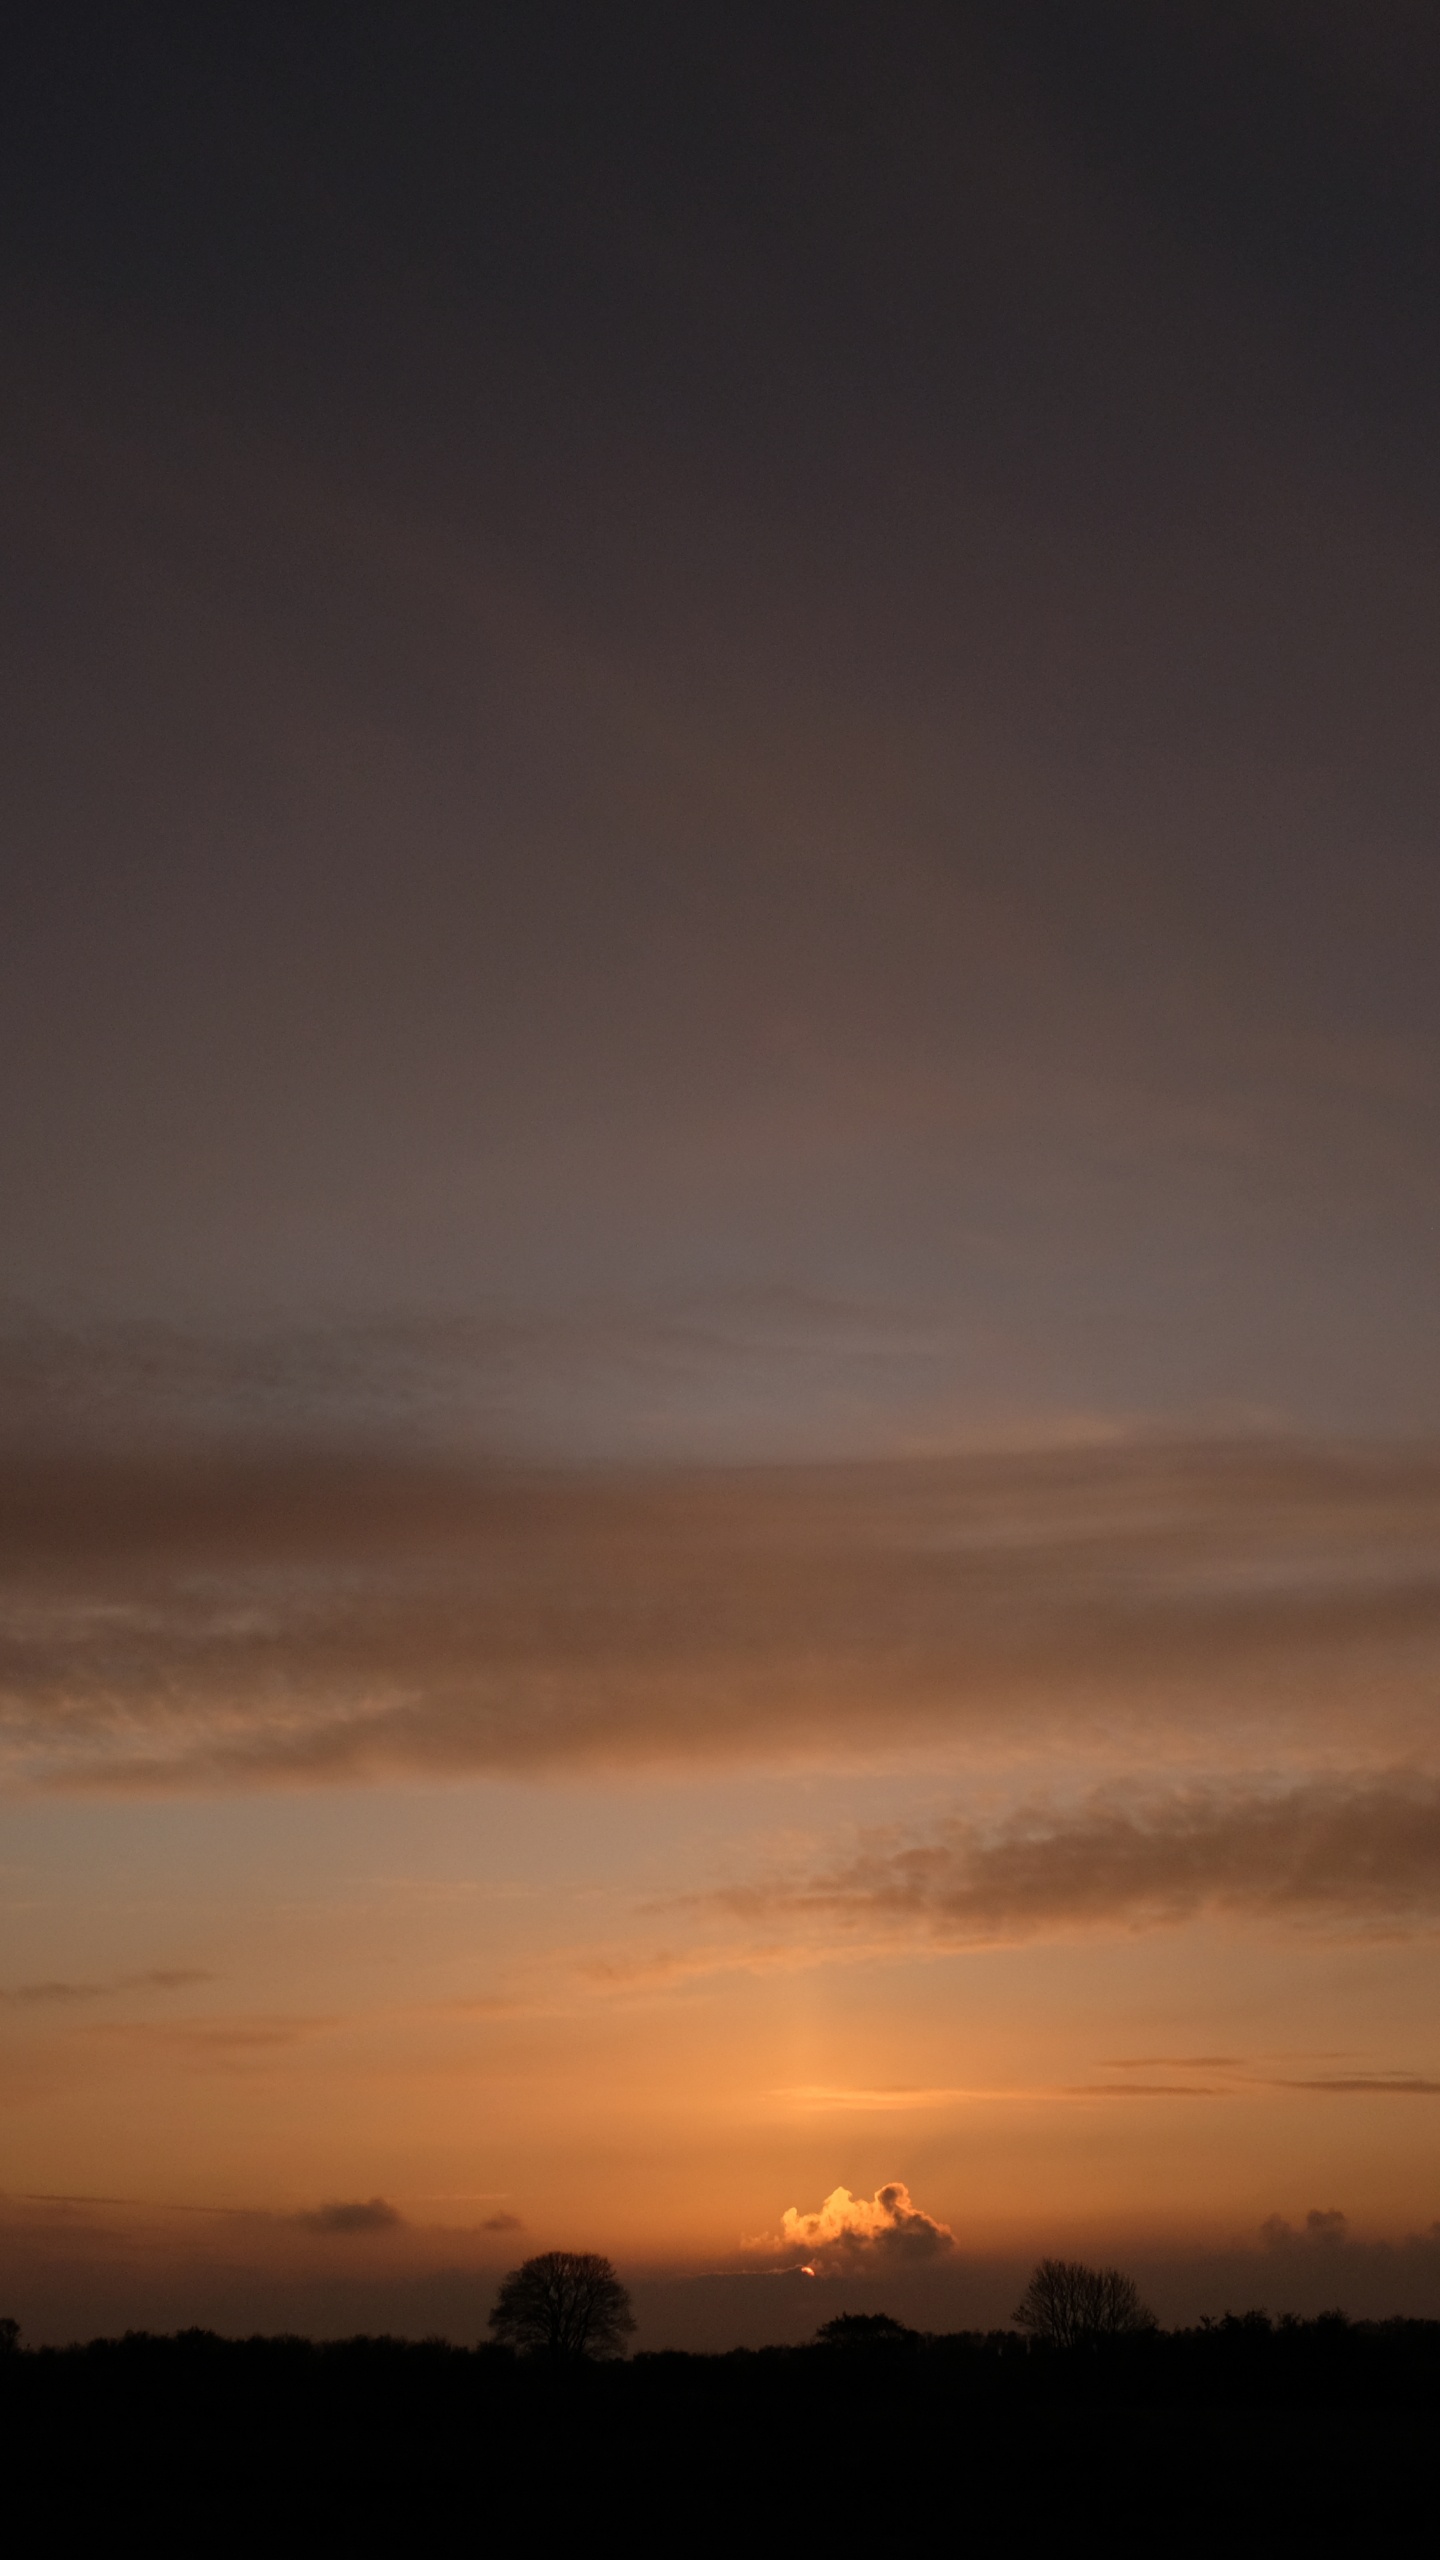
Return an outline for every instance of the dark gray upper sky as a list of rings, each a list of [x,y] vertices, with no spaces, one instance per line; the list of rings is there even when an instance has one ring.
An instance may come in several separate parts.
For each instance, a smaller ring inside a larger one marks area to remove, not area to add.
[[[1437,1424],[1437,534],[1440,28],[1401,0],[859,6],[240,8],[18,9],[3,87],[4,926],[0,949],[0,1288],[30,1360],[77,1328],[145,1324],[191,1342],[237,1331],[360,1344],[346,1378],[487,1364],[547,1439],[667,1444],[796,1445],[1103,1417],[1263,1418],[1352,1430]]]

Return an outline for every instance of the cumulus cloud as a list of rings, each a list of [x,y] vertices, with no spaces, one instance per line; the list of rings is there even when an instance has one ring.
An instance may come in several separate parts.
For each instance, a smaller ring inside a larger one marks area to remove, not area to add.
[[[793,2207],[785,2210],[778,2239],[756,2245],[780,2249],[792,2264],[803,2262],[815,2275],[853,2274],[872,2268],[908,2266],[934,2260],[954,2249],[953,2231],[914,2205],[904,2182],[894,2181],[879,2188],[871,2200],[857,2197],[842,2185],[831,2192],[817,2210],[806,2214]]]
[[[1333,1758],[1401,1759],[1430,1749],[1440,1653],[1440,1460],[1430,1453],[1114,1445],[945,1460],[744,1470],[542,1473],[355,1454],[347,1458],[256,1451],[208,1459],[0,1455],[0,1772],[27,1786],[208,1787],[430,1773],[801,1758],[824,1762],[936,1747],[1010,1755],[1024,1736],[1123,1758],[1196,1753],[1221,1737],[1232,1766],[1289,1741]]]
[[[1409,1770],[1379,1776],[1325,1777],[1286,1787],[1180,1786],[1139,1798],[1100,1793],[1070,1811],[1033,1807],[990,1829],[961,1818],[942,1824],[920,1842],[877,1838],[850,1862],[811,1875],[718,1894],[713,1901],[739,1918],[812,1922],[868,1935],[920,1937],[948,1946],[1015,1940],[1082,1928],[1142,1929],[1216,1915],[1389,1928],[1430,1927],[1440,1920],[1440,1781]]]
[[[388,2232],[402,2227],[404,2218],[395,2206],[377,2196],[367,2200],[330,2202],[295,2217],[301,2227],[318,2235],[343,2237]]]

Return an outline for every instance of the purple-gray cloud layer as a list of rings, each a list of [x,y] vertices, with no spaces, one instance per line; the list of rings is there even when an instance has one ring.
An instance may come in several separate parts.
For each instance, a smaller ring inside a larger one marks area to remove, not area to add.
[[[0,1480],[3,1740],[11,1779],[40,1785],[204,1786],[381,1775],[878,1755],[921,1747],[1012,1756],[1043,1731],[1075,1752],[1210,1766],[1426,1764],[1433,1756],[1440,1639],[1440,1470],[1432,1453],[1265,1446],[1113,1445],[982,1458],[790,1469],[550,1475],[381,1458],[12,1462]],[[1068,1867],[1067,1837],[938,1850],[893,1879],[915,1906],[1083,1903],[1091,1875],[1133,1902],[1218,1892],[1221,1807],[1207,1798],[1173,1802],[1155,1830],[1120,1813],[1087,1816]],[[1242,1816],[1258,1876],[1271,1843],[1299,1893],[1310,1839],[1331,1819],[1324,1791]],[[1426,1804],[1395,1788],[1367,1800],[1378,1874],[1419,1879],[1429,1839]],[[1362,1891],[1370,1832],[1338,1828],[1334,1844],[1353,1893]]]
[[[859,1301],[789,1286],[664,1295],[643,1306],[612,1300],[566,1307],[479,1306],[441,1318],[387,1316],[209,1333],[154,1320],[78,1329],[27,1321],[0,1327],[0,1430],[11,1453],[243,1450],[381,1442],[410,1452],[559,1463],[749,1460],[859,1455],[951,1437],[961,1408],[992,1436],[1030,1418],[1022,1380],[997,1354],[996,1339],[958,1320],[953,1308]]]
[[[117,11],[24,13],[0,96],[0,713],[8,896],[0,952],[0,1288],[47,1313],[426,1312],[747,1285],[946,1302],[965,1410],[1263,1411],[1327,1430],[1440,1426],[1435,1294],[1436,1045],[1435,43],[1415,8],[1075,11],[997,0],[814,12],[811,7],[393,14],[357,4],[311,25],[291,10],[192,13],[182,32]]]

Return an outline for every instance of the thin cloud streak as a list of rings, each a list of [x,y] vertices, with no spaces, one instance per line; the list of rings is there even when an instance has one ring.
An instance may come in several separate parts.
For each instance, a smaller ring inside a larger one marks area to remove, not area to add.
[[[1357,2077],[1277,2082],[1272,2085],[1309,2094],[1347,2096],[1440,2096],[1440,2081],[1417,2076],[1396,2074],[1371,2077]]]
[[[338,2025],[334,2017],[193,2018],[177,2022],[140,2020],[94,2022],[79,2030],[99,2048],[132,2049],[161,2058],[173,2058],[192,2068],[230,2068],[293,2048]]]
[[[168,1992],[210,1984],[217,1977],[201,1968],[157,1968],[100,1981],[79,1982],[60,1979],[31,1982],[0,1991],[0,2003],[22,2007],[64,2006],[145,1991]]]
[[[0,1466],[0,1758],[12,1785],[170,1790],[438,1775],[805,1761],[857,1765],[919,1750],[1014,1757],[1043,1739],[1116,1761],[1258,1764],[1422,1762],[1433,1747],[1433,1695],[1440,1658],[1440,1459],[1433,1450],[1125,1442],[955,1458],[749,1469],[553,1472],[268,1451],[213,1461],[13,1458]]]
[[[803,2085],[779,2089],[773,2093],[778,2100],[803,2112],[830,2113],[898,2113],[992,2098],[1013,2097],[1014,2091],[964,2087],[852,2088]]]
[[[880,2089],[799,2086],[774,2091],[775,2098],[800,2112],[820,2114],[871,2113],[896,2114],[987,2103],[1051,2106],[1073,2102],[1168,2099],[1241,2100],[1267,2092],[1348,2097],[1440,2095],[1440,2083],[1412,2073],[1380,2073],[1323,2079],[1288,2079],[1247,2075],[1224,2082],[1185,2081],[1084,2082],[1051,2086],[1046,2084]]]
[[[1216,2084],[1167,2082],[1136,2082],[1124,2084],[1074,2084],[1058,2093],[1064,2097],[1083,2100],[1094,2099],[1146,2100],[1155,2098],[1206,2099],[1235,2095],[1235,2091]]]
[[[1243,2068],[1245,2057],[1232,2055],[1152,2055],[1137,2057],[1102,2057],[1100,2068],[1120,2070],[1167,2069],[1210,2069],[1233,2070]]]

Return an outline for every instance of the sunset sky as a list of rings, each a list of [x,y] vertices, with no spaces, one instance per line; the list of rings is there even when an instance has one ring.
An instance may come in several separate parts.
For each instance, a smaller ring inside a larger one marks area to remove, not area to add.
[[[1439,20],[1413,0],[890,0],[883,5],[55,5],[14,14],[0,87],[0,699],[0,2306],[37,2339],[143,2324],[481,2331],[498,2271],[550,2245],[607,2250],[638,2287],[642,2344],[803,2334],[842,2299],[945,2325],[1002,2318],[1042,2248],[1120,2257],[1171,2317],[1246,2301],[1440,2312],[1440,1005]]]

